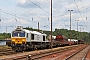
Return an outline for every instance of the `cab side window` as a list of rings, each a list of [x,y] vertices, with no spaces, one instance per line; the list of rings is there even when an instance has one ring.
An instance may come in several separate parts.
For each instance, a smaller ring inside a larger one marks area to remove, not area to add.
[[[45,36],[43,36],[43,41],[45,41]]]
[[[34,40],[34,34],[31,34],[31,40]]]
[[[27,39],[28,37],[28,32],[27,34]]]

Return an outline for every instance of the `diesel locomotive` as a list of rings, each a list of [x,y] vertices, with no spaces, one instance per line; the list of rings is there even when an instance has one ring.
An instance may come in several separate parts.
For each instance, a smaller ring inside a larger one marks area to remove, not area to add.
[[[25,29],[24,30],[21,26],[17,26],[17,28],[16,29],[12,31],[11,36],[11,45],[13,50],[16,51],[20,51],[33,49],[42,48],[46,48],[50,46],[49,43],[50,45],[50,40],[49,42],[46,38],[47,35],[36,31],[32,31]]]

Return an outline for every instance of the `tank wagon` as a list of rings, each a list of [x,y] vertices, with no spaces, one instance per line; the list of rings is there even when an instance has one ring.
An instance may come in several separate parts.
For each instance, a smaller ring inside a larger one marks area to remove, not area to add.
[[[44,48],[51,46],[49,45],[50,43],[51,42],[46,39],[46,37],[47,35],[36,31],[32,31],[24,29],[20,26],[16,26],[18,27],[13,31],[12,30],[11,37],[11,45],[13,50],[17,51],[21,51],[31,49]]]

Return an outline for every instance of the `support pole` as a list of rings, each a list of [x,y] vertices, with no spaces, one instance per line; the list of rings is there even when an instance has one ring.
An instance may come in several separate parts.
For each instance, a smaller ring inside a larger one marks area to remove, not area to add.
[[[52,0],[51,1],[51,49],[52,47]]]
[[[71,40],[71,11],[74,11],[72,10],[67,10],[70,11],[70,42]],[[71,43],[70,44],[71,46]]]
[[[39,21],[38,23],[38,33],[39,31]]]

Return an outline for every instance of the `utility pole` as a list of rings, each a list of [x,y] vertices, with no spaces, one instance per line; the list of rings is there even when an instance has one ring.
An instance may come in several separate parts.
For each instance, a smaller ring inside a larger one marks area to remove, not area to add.
[[[80,20],[74,20],[77,21],[77,40],[78,38],[78,21]]]
[[[79,39],[82,39],[81,27],[84,25],[79,25],[80,27],[80,32],[81,38]],[[80,44],[81,44],[81,43],[80,42]]]
[[[32,32],[33,30],[33,16],[32,18]]]
[[[84,25],[79,25],[80,27],[80,33],[81,31],[81,27]]]
[[[77,41],[78,39],[78,21],[80,20],[74,20],[77,21]],[[77,43],[78,45],[78,40]]]
[[[1,26],[1,8],[0,10],[0,28]]]
[[[38,23],[38,33],[39,31],[39,21]]]
[[[17,24],[16,13],[15,16],[16,26],[17,28],[17,26],[18,22]]]
[[[1,26],[1,18],[0,20],[0,28]]]
[[[51,1],[51,49],[52,47],[52,0]]]
[[[6,27],[6,34],[7,32],[7,25]]]
[[[82,28],[83,30],[84,33],[84,28]]]
[[[74,11],[72,10],[67,10],[70,11],[70,42],[71,40],[71,11]],[[71,43],[70,44],[71,46]]]

